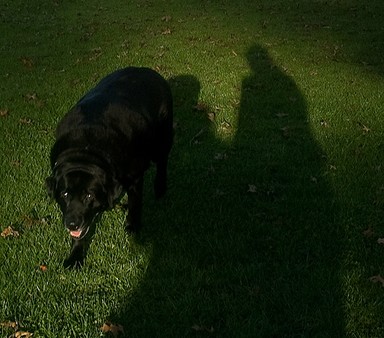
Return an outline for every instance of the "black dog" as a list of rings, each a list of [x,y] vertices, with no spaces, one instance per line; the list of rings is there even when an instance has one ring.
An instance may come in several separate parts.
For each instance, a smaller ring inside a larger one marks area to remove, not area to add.
[[[106,209],[112,208],[125,191],[128,195],[128,214],[126,218],[125,226],[128,231],[137,231],[140,226],[142,200],[143,176],[151,161],[157,165],[154,187],[156,198],[162,197],[166,190],[167,162],[173,139],[173,126],[172,97],[169,85],[159,74],[150,69],[129,67],[115,72],[104,78],[73,107],[60,122],[56,130],[56,141],[51,151],[51,161],[52,175],[45,180],[49,195],[57,201],[63,214],[63,221],[72,238],[72,247],[70,255],[64,262],[64,267],[82,266],[90,240],[94,232],[96,216]]]

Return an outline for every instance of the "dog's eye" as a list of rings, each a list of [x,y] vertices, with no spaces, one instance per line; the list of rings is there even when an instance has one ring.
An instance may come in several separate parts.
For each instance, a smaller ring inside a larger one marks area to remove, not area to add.
[[[90,193],[89,193],[85,195],[85,199],[89,201],[93,199],[93,195]]]
[[[62,198],[67,199],[69,196],[68,192],[64,191],[62,193],[61,191],[61,196]]]

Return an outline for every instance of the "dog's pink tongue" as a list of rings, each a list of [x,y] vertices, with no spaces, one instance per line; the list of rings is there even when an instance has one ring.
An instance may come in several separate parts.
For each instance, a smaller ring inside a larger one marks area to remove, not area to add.
[[[80,237],[81,233],[81,231],[70,231],[70,235],[73,237]]]

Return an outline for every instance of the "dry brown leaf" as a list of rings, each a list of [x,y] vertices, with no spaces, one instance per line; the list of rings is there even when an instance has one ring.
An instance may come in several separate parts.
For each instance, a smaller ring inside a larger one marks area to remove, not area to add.
[[[20,338],[28,338],[33,336],[33,333],[28,332],[24,331],[18,331],[16,332],[12,335],[9,337]]]
[[[29,227],[31,227],[35,225],[46,224],[47,222],[48,221],[44,218],[41,218],[41,219],[35,215],[32,215],[24,214],[20,216],[22,217],[21,218],[24,226]]]
[[[378,244],[384,245],[384,238],[379,238],[377,241]]]
[[[193,109],[199,111],[203,111],[207,110],[208,106],[206,104],[202,102],[198,102],[194,107],[193,105]]]
[[[164,16],[160,19],[163,21],[168,22],[173,18],[169,15],[165,15],[167,16]]]
[[[368,227],[367,229],[362,232],[363,236],[367,238],[371,238],[375,233],[372,227]]]
[[[280,129],[281,133],[282,132],[283,137],[288,138],[292,136],[292,128],[288,126],[286,126],[281,128]]]
[[[8,322],[4,322],[0,323],[0,327],[4,328],[9,329],[17,330],[18,328],[18,323],[16,322],[10,321],[6,321]]]
[[[46,272],[48,268],[47,265],[41,264],[39,267],[40,271],[45,272]]]
[[[25,93],[25,98],[29,101],[33,101],[37,99],[37,94],[35,93],[27,93],[26,95]]]
[[[19,160],[12,160],[11,163],[12,166],[16,168],[19,168],[21,165],[21,161]]]
[[[251,193],[255,193],[257,192],[257,188],[256,185],[252,184],[248,184],[248,190],[247,192]]]
[[[90,55],[88,59],[89,61],[93,61],[99,58],[103,53],[102,49],[101,47],[97,47],[97,48],[92,49],[90,53]]]
[[[360,122],[358,122],[358,124],[362,129],[364,133],[367,133],[371,131],[371,129],[362,123]]]
[[[214,122],[216,117],[216,116],[215,112],[208,112],[207,115],[208,119],[212,122]]]
[[[281,112],[280,113],[276,113],[275,116],[279,118],[288,117],[289,115],[289,114]]]
[[[375,275],[377,276],[373,276],[369,278],[370,281],[374,283],[381,283],[381,284],[384,288],[384,278],[380,275]]]
[[[170,28],[168,28],[166,29],[160,33],[163,35],[170,35],[172,33]]]
[[[5,238],[10,236],[14,237],[18,237],[19,236],[19,232],[15,230],[10,226],[9,226],[3,230],[0,235],[1,235],[1,237]]]
[[[192,328],[194,331],[201,332],[205,332],[212,333],[214,332],[214,328],[211,326],[212,327],[202,326],[196,324],[192,326]]]
[[[217,160],[225,160],[227,159],[227,155],[224,151],[224,153],[217,153],[214,155],[214,159]]]
[[[105,322],[101,328],[100,328],[103,333],[110,333],[115,337],[117,337],[120,333],[123,334],[124,334],[124,329],[122,325],[118,324],[114,324],[110,322]]]
[[[20,118],[19,122],[22,124],[28,125],[32,123],[32,120],[28,118]]]
[[[0,109],[0,117],[4,117],[8,116],[9,112],[9,110],[7,109]]]
[[[225,194],[225,192],[224,191],[220,189],[216,189],[215,194],[215,196],[220,197],[220,196],[224,196]]]
[[[32,59],[28,57],[21,57],[20,60],[23,65],[28,68],[32,68],[34,65],[34,63]]]

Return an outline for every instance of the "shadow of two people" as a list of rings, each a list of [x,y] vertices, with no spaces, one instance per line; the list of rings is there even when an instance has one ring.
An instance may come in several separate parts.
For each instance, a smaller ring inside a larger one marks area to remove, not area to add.
[[[343,319],[338,274],[340,252],[337,243],[340,235],[333,225],[337,210],[329,185],[321,174],[325,164],[321,151],[311,133],[305,100],[293,80],[276,66],[264,48],[254,44],[247,53],[251,73],[242,81],[237,127],[233,141],[229,146],[215,136],[213,123],[192,109],[198,102],[200,83],[194,76],[184,75],[171,79],[175,103],[175,114],[179,122],[169,172],[171,187],[168,197],[155,211],[164,222],[160,227],[153,225],[149,214],[142,235],[153,244],[153,255],[145,276],[137,290],[125,298],[118,312],[111,315],[111,320],[123,324],[128,337],[187,336],[207,332],[230,337],[343,336]]]

